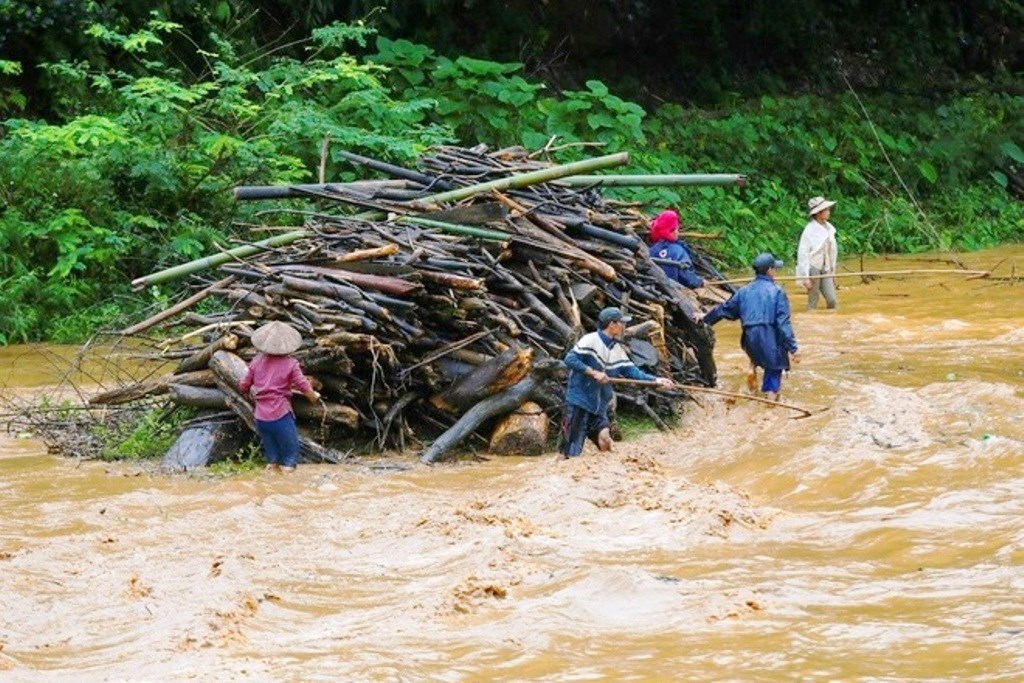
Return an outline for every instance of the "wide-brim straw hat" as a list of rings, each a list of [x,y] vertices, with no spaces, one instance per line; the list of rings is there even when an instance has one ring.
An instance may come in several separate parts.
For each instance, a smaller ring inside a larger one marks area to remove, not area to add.
[[[818,213],[834,206],[837,202],[828,200],[824,197],[818,196],[811,198],[808,202],[808,215],[813,216]]]
[[[299,349],[302,343],[301,334],[293,327],[285,322],[273,321],[262,326],[251,335],[251,343],[258,350],[269,355],[287,355]]]

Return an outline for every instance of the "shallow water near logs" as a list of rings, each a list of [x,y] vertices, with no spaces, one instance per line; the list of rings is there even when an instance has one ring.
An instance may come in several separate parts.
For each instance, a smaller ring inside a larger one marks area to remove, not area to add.
[[[410,455],[341,466],[303,465],[290,477],[257,474],[228,478],[165,476],[132,464],[90,462],[51,456],[39,442],[7,433],[0,440],[0,675],[3,680],[663,680],[904,679],[1004,681],[1024,679],[1024,311],[1021,284],[944,276],[840,280],[840,309],[806,312],[801,291],[787,283],[804,360],[784,380],[784,400],[815,411],[803,420],[785,409],[700,395],[673,433],[653,433],[565,463],[552,454],[425,468]],[[28,347],[0,349],[3,391],[29,391],[56,381],[53,364]],[[734,322],[716,325],[720,388],[740,391],[745,367]],[[971,268],[1024,266],[1024,246],[959,256]],[[866,260],[866,270],[937,266],[909,258]]]

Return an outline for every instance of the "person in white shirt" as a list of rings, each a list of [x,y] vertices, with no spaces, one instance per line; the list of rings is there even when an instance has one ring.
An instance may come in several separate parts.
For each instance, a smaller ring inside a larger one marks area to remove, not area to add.
[[[815,309],[820,295],[824,296],[827,308],[834,309],[837,305],[835,275],[837,264],[838,248],[835,235],[836,229],[829,221],[831,209],[836,203],[818,195],[808,201],[808,212],[811,219],[805,227],[801,236],[798,249],[796,274],[800,283],[808,292],[808,310]]]

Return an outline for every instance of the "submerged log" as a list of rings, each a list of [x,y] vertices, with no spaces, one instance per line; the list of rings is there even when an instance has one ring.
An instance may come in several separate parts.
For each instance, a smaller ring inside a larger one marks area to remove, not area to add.
[[[489,446],[489,452],[498,455],[511,455],[536,456],[544,452],[547,444],[549,432],[549,421],[541,406],[531,401],[527,401],[504,418],[493,432]]]

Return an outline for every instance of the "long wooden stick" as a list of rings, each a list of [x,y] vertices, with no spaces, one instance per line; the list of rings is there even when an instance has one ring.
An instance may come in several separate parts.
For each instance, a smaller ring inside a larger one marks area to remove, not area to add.
[[[715,186],[730,185],[745,186],[747,182],[747,176],[740,174],[661,174],[627,175],[577,175],[564,178],[556,182],[573,187],[603,186],[610,187],[663,186]]]
[[[207,287],[177,304],[143,321],[121,331],[121,335],[130,335],[139,333],[189,308],[204,299],[214,290],[226,287],[234,281],[234,276],[229,276]]]
[[[991,275],[991,271],[951,269],[910,269],[906,270],[866,271],[800,276],[774,276],[773,279],[777,281],[798,281],[808,279],[823,279],[833,277],[855,277],[901,275],[934,274],[954,274],[985,278]],[[745,278],[711,281],[704,283],[708,285],[735,284],[749,282],[755,278],[752,277]]]
[[[694,391],[753,401],[790,409],[802,413],[801,418],[810,416],[814,413],[809,410],[795,405],[751,395],[710,388],[701,386],[676,383],[671,387],[663,387],[655,381],[639,380],[624,378],[608,378],[611,383],[618,385],[645,386],[658,390],[670,390],[681,389],[687,391]]]

